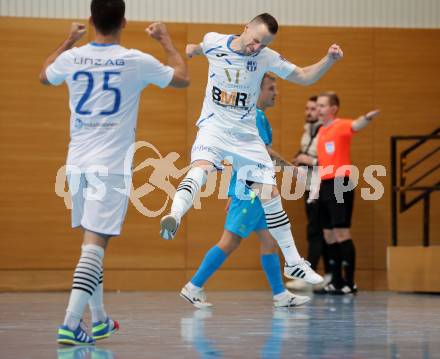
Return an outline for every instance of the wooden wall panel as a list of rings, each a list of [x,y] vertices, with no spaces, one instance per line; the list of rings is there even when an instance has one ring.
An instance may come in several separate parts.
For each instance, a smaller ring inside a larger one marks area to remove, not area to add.
[[[49,20],[2,18],[0,24],[0,45],[4,63],[0,70],[0,165],[3,171],[0,177],[0,223],[2,230],[0,245],[0,290],[66,289],[70,286],[71,272],[79,252],[80,232],[70,230],[70,213],[64,206],[63,200],[54,194],[55,171],[64,164],[68,141],[68,112],[66,87],[53,88],[43,87],[38,83],[38,73],[45,58],[62,40],[71,25],[69,20]],[[337,90],[342,100],[340,117],[354,117],[376,107],[382,109],[382,115],[367,129],[353,139],[352,159],[361,169],[370,164],[382,164],[389,170],[389,137],[394,134],[428,133],[438,124],[440,85],[438,63],[440,44],[440,30],[413,30],[282,27],[272,47],[300,66],[311,64],[323,56],[331,43],[338,42],[344,49],[345,59],[317,84],[306,88],[279,80],[277,105],[266,112],[274,128],[274,148],[290,159],[296,153],[304,122],[303,109],[308,96],[326,90]],[[175,241],[162,241],[158,234],[159,218],[148,218],[140,213],[130,204],[122,236],[112,240],[106,259],[108,289],[177,289],[189,278],[209,248],[217,242],[221,235],[225,217],[225,200],[218,200],[218,184],[215,195],[201,200],[203,210],[192,210],[184,220]],[[174,163],[178,169],[187,166],[196,132],[195,123],[199,115],[206,85],[207,64],[205,58],[194,58],[189,63],[192,85],[186,90],[147,88],[143,94],[140,108],[137,139],[151,142],[163,156],[176,151],[181,157]],[[381,201],[364,201],[357,189],[353,225],[353,238],[357,245],[359,287],[366,289],[386,289],[386,247],[390,241],[390,223],[389,177],[381,178],[386,192]],[[209,285],[211,289],[267,288],[260,267],[258,240],[253,236],[242,243],[241,248],[228,259],[223,269]],[[199,24],[169,24],[169,30],[182,53],[187,42],[199,42],[206,32],[240,33],[242,26]],[[144,34],[145,23],[129,22],[123,37],[124,45],[149,52],[163,61],[165,57],[159,45]],[[304,206],[303,199],[283,202],[292,221],[298,248],[305,256],[307,247]],[[401,217],[399,228],[403,244],[421,244],[421,216],[420,207]],[[166,199],[163,189],[157,188],[142,199],[142,203],[151,210],[160,208]],[[439,243],[440,225],[433,219],[438,218],[440,207],[435,193],[433,197],[431,235],[434,243]],[[145,184],[152,172],[151,167],[135,173],[135,187]],[[157,155],[145,147],[136,154],[135,164]],[[174,186],[178,185],[178,179],[171,179]]]
[[[415,292],[436,293],[440,292],[440,267],[438,264],[440,260],[440,248],[437,246],[428,247],[416,246],[407,246],[405,247],[388,247],[387,254],[387,258],[389,265],[388,278],[390,289],[395,291],[408,292]],[[406,265],[410,262],[411,266]]]
[[[54,195],[54,181],[58,168],[64,164],[68,139],[68,112],[66,88],[42,88],[38,81],[38,77],[42,62],[50,51],[60,44],[61,38],[53,35],[65,33],[70,27],[70,21],[62,20],[45,21],[28,19],[24,20],[3,18],[0,22],[1,34],[1,47],[3,58],[0,74],[2,79],[0,89],[0,115],[1,137],[0,146],[2,175],[0,180],[1,186],[1,202],[0,214],[3,231],[0,243],[1,262],[0,268],[71,268],[74,263],[73,253],[78,250],[78,242],[72,239],[73,235],[69,228],[69,218],[62,201]]]
[[[185,271],[179,270],[140,270],[133,269],[115,270],[107,268],[105,276],[105,289],[111,291],[169,290],[178,291],[181,287],[181,283],[185,281]],[[51,269],[47,270],[35,269],[30,270],[0,270],[0,292],[5,291],[57,291],[66,290],[71,287],[73,274],[71,269],[55,270]]]
[[[389,163],[390,153],[389,137],[393,135],[427,134],[439,125],[440,102],[437,100],[440,94],[440,74],[438,70],[439,60],[440,39],[438,30],[408,30],[374,29],[374,46],[373,50],[375,63],[374,98],[375,102],[383,112],[382,116],[374,127],[374,143],[373,150],[375,163],[385,164],[388,171],[388,176],[383,178],[385,192],[382,200],[374,202],[374,226],[375,268],[386,268],[386,248],[391,242],[390,219],[390,177],[391,171]],[[409,211],[399,216],[399,244],[408,245],[418,246],[422,244],[422,208],[420,203]],[[438,193],[433,193],[432,202],[438,204],[433,206],[431,214],[431,237],[434,241],[440,239],[440,230],[438,222],[433,218],[439,218]],[[412,45],[408,52],[408,44]],[[400,150],[407,146],[399,146]]]

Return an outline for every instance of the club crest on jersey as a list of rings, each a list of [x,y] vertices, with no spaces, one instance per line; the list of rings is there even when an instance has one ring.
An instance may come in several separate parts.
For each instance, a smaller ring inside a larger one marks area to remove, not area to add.
[[[249,60],[246,67],[249,72],[253,72],[257,70],[257,61],[253,60]]]
[[[329,141],[331,142],[326,142],[325,145],[325,149],[326,153],[330,155],[334,153],[335,151],[335,142],[333,141]]]

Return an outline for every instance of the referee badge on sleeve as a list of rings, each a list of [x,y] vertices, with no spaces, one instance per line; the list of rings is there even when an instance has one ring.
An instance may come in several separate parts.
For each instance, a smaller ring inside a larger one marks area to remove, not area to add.
[[[331,142],[326,142],[325,145],[325,149],[326,153],[330,155],[334,153],[335,151],[335,145],[334,141],[329,141]]]

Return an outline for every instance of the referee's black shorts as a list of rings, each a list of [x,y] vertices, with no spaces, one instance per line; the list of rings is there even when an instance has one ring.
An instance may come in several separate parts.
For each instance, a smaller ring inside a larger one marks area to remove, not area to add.
[[[322,180],[320,188],[318,204],[319,202],[319,220],[323,229],[346,228],[350,228],[353,209],[354,197],[354,190],[341,193],[337,197],[335,192],[342,187],[337,185],[335,188],[335,179],[329,179],[327,180]],[[347,177],[336,179],[336,180],[343,181],[344,186],[348,186],[349,178]],[[343,203],[338,203],[337,198],[343,199]]]

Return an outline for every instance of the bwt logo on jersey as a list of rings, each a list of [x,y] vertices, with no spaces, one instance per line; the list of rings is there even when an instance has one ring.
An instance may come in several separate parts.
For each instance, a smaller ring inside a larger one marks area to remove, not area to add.
[[[257,70],[257,61],[251,60],[250,59],[247,63],[247,70],[251,72],[253,72]]]
[[[220,89],[219,87],[213,86],[212,91],[212,98],[214,102],[220,105],[225,106],[240,107],[247,108],[246,100],[248,99],[248,94],[241,92],[233,92],[229,93]]]
[[[84,65],[105,66],[122,66],[126,65],[124,59],[110,59],[104,60],[106,59],[87,58],[83,58],[83,57],[78,58],[74,57],[74,63],[77,64]]]
[[[82,128],[84,123],[83,122],[81,119],[77,118],[75,121],[74,127],[77,129],[81,129]]]

